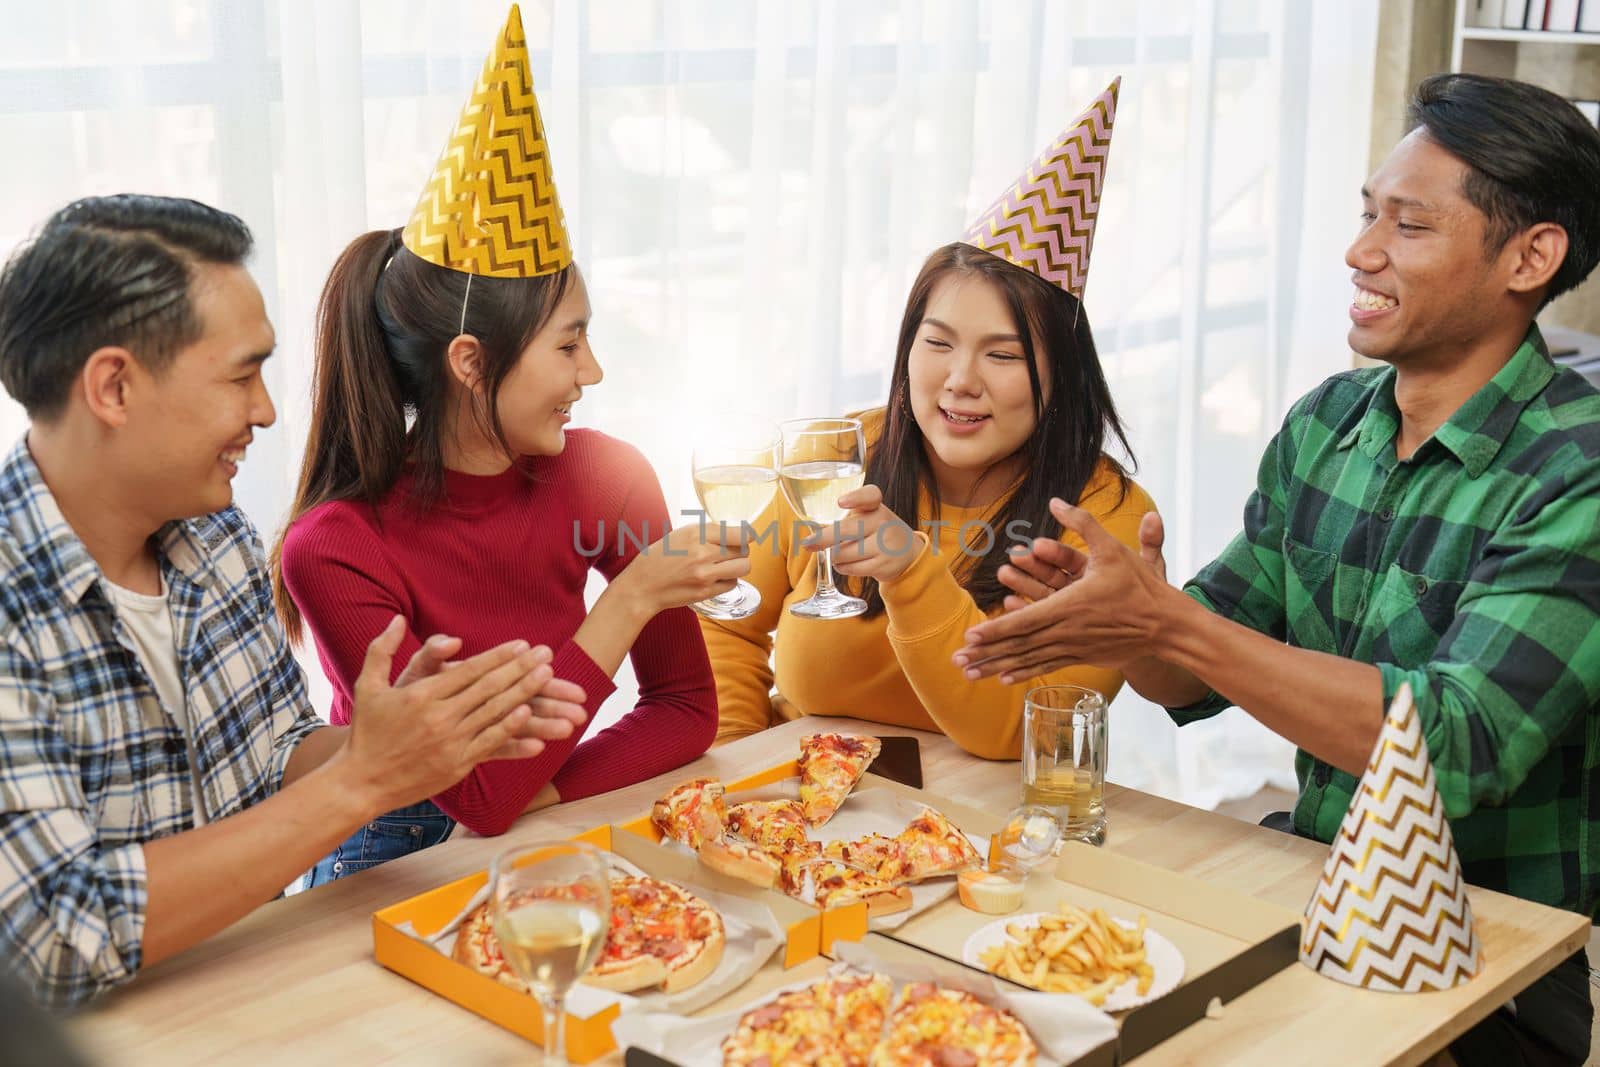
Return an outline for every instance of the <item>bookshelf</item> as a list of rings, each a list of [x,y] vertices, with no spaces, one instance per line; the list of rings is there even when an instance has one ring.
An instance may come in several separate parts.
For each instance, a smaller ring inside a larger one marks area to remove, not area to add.
[[[1514,78],[1545,87],[1570,99],[1600,100],[1600,33],[1547,31],[1471,25],[1481,0],[1456,0],[1451,41],[1451,70]],[[1559,331],[1589,354],[1600,348],[1600,268],[1582,286],[1554,301],[1539,317],[1540,324],[1547,332]],[[1484,6],[1491,13],[1503,9],[1505,3],[1487,0]],[[1600,7],[1600,0],[1582,0],[1583,8]],[[1595,17],[1593,12],[1582,13],[1587,25]]]
[[[1600,33],[1591,33],[1498,29],[1484,27],[1462,26],[1456,42],[1456,63],[1460,63],[1462,42],[1486,41],[1499,42],[1592,45],[1600,45]]]

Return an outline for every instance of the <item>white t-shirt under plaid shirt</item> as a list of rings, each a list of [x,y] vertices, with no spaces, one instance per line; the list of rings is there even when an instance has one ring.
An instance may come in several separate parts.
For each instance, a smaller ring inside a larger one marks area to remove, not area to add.
[[[133,976],[140,964],[146,901],[144,842],[194,827],[196,787],[211,818],[223,819],[275,792],[294,747],[322,723],[308,704],[302,675],[273,614],[263,552],[255,530],[237,509],[165,525],[156,538],[189,720],[187,732],[165,710],[140,662],[137,645],[118,617],[100,570],[64,518],[21,441],[0,466],[0,957],[11,963],[45,1004],[72,1005]]]
[[[165,589],[154,595],[142,594],[102,578],[103,589],[108,593],[143,668],[163,705],[186,739],[193,737],[171,617]],[[193,786],[193,814],[196,826],[206,822],[206,810],[198,779],[198,763],[191,757],[189,761]]]

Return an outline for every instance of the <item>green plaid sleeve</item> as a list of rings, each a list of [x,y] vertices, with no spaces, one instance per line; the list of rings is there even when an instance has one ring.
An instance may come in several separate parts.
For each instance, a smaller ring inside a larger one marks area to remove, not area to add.
[[[1268,446],[1258,467],[1257,484],[1245,504],[1242,528],[1221,554],[1184,585],[1184,592],[1213,613],[1282,640],[1286,630],[1283,542],[1287,489],[1292,479],[1296,447],[1319,389],[1297,402]],[[1167,711],[1178,726],[1214,716],[1233,702],[1215,691],[1199,702]]]
[[[1484,549],[1457,604],[1457,614],[1429,662],[1410,670],[1380,661],[1386,705],[1403,682],[1410,682],[1448,817],[1458,818],[1484,806],[1499,806],[1521,788],[1537,765],[1560,743],[1581,745],[1600,700],[1600,557],[1594,531],[1600,528],[1600,467],[1592,462],[1573,465],[1574,477],[1541,483],[1521,509],[1518,521],[1497,533]],[[1403,598],[1426,590],[1412,578],[1387,582],[1377,595]],[[1390,626],[1407,625],[1398,616]]]

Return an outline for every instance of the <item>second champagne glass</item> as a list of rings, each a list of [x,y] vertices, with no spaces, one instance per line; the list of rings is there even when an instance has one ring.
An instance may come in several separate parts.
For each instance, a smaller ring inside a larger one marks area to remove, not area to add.
[[[492,870],[491,910],[495,933],[505,960],[530,989],[543,1009],[542,1041],[545,1067],[567,1067],[564,1038],[564,1001],[569,988],[596,962],[605,945],[611,917],[609,868],[601,853],[589,845],[567,841],[515,845],[497,855]]]
[[[732,527],[755,523],[771,503],[777,491],[778,473],[776,466],[779,442],[774,438],[746,446],[713,444],[697,446],[693,453],[693,477],[696,490],[708,523],[725,523]],[[750,582],[740,579],[733,590],[694,604],[693,609],[704,617],[721,620],[743,619],[753,614],[762,601],[759,592]]]
[[[840,521],[847,512],[837,504],[839,496],[864,484],[865,447],[861,422],[856,419],[797,419],[780,424],[781,452],[779,470],[781,484],[796,514],[805,521],[824,526]],[[852,617],[866,612],[866,601],[840,592],[834,584],[830,548],[817,555],[817,588],[811,597],[790,607],[791,614],[804,618],[832,619]]]

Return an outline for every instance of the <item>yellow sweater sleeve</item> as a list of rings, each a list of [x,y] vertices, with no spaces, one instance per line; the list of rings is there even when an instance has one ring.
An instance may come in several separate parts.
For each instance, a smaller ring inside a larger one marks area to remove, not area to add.
[[[746,578],[760,593],[761,603],[754,614],[742,620],[716,620],[700,617],[700,624],[715,677],[719,710],[719,723],[715,746],[761,731],[773,723],[772,691],[774,674],[772,664],[773,635],[792,587],[787,565],[790,530],[786,528],[787,509],[774,505],[754,524],[758,535],[771,534],[750,546],[751,572]]]
[[[1025,691],[1039,685],[1072,684],[1098,690],[1109,703],[1124,683],[1121,672],[1082,664],[1005,685],[996,677],[970,682],[951,660],[965,643],[965,631],[987,617],[922,535],[924,542],[920,554],[899,578],[881,585],[889,622],[888,637],[905,674],[927,712],[951,739],[971,754],[990,759],[1019,759]],[[1080,501],[1117,540],[1137,549],[1139,524],[1144,514],[1155,509],[1150,497],[1131,480],[1126,494],[1118,503],[1114,485],[1103,484]],[[1079,548],[1084,547],[1075,534],[1066,533],[1062,540]]]

